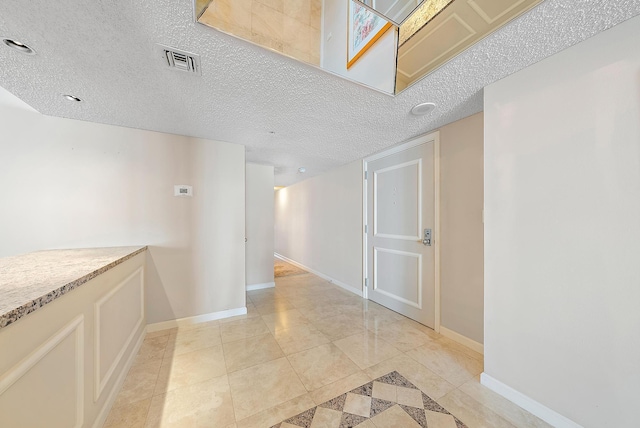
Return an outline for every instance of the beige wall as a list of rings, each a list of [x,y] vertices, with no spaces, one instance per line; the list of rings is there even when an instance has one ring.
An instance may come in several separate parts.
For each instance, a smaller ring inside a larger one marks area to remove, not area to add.
[[[480,343],[483,339],[483,232],[482,217],[483,195],[483,118],[481,113],[443,127],[440,131],[441,153],[441,252],[442,326]],[[362,286],[362,161],[357,161],[325,174],[301,182],[276,192],[275,212],[276,232],[276,252],[348,285],[358,292]]]
[[[357,161],[326,173],[306,180],[277,191],[275,195],[275,218],[276,252],[336,280],[341,284],[356,292],[361,293],[363,281],[362,270],[362,161]]]
[[[274,271],[273,267],[274,253],[274,167],[247,163],[246,168],[246,235],[247,239],[246,250],[246,286],[270,283],[274,283]]]
[[[21,102],[0,87],[0,150],[1,156],[0,181],[3,187],[0,214],[0,257],[51,248],[72,248],[148,244],[150,248],[147,264],[147,320],[151,323],[245,307],[244,200],[244,146],[125,128],[44,116],[30,109],[20,108]],[[173,184],[191,184],[194,190],[194,198],[173,197]]]
[[[483,342],[484,295],[483,282],[483,225],[482,220],[483,196],[483,114],[480,113],[448,125],[440,129],[441,229],[441,322],[443,326],[479,343]]]
[[[640,52],[636,46],[640,36],[640,17],[636,17],[485,88],[485,375],[484,380],[509,397],[521,399],[555,426],[575,426],[568,419],[584,427],[638,427],[638,398],[640,394],[640,309],[640,95]]]

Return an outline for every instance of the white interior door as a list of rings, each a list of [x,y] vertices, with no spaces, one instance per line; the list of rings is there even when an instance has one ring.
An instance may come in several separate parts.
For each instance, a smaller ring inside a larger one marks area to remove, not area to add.
[[[435,141],[431,139],[425,143],[367,162],[367,232],[366,237],[368,298],[380,304],[435,329],[435,249],[434,245],[435,217],[435,194],[434,153]],[[431,241],[425,241],[425,230],[430,233]]]

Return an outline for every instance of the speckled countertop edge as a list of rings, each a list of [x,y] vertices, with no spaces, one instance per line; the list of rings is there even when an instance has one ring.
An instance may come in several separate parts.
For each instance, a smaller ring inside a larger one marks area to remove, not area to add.
[[[21,318],[33,312],[58,298],[63,295],[75,289],[89,281],[131,258],[147,250],[148,246],[132,247],[132,251],[114,260],[113,261],[83,275],[74,280],[62,285],[56,284],[55,287],[44,294],[30,301],[0,315],[0,329],[14,323]],[[100,249],[90,249],[94,251]],[[0,293],[0,297],[3,297]]]

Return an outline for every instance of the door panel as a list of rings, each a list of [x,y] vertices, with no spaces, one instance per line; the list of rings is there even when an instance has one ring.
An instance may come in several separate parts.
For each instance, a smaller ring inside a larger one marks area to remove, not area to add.
[[[422,306],[422,289],[421,285],[422,277],[421,272],[422,254],[414,253],[378,248],[374,248],[374,273],[373,288],[375,291],[395,300],[420,309]]]
[[[373,176],[374,184],[374,233],[376,237],[382,237],[412,240],[420,239],[421,205],[421,159],[393,166],[374,171]]]
[[[369,281],[368,298],[421,323],[433,328],[435,324],[435,252],[433,246],[425,246],[422,241],[425,228],[435,230],[434,169],[434,140],[414,147],[368,162],[367,199],[367,225],[372,225],[367,231],[367,277]]]

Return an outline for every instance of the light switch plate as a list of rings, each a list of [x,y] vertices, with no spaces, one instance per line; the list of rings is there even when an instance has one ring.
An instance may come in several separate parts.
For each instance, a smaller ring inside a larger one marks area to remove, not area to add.
[[[174,196],[185,197],[192,197],[193,195],[193,190],[192,186],[186,185],[174,185]]]

